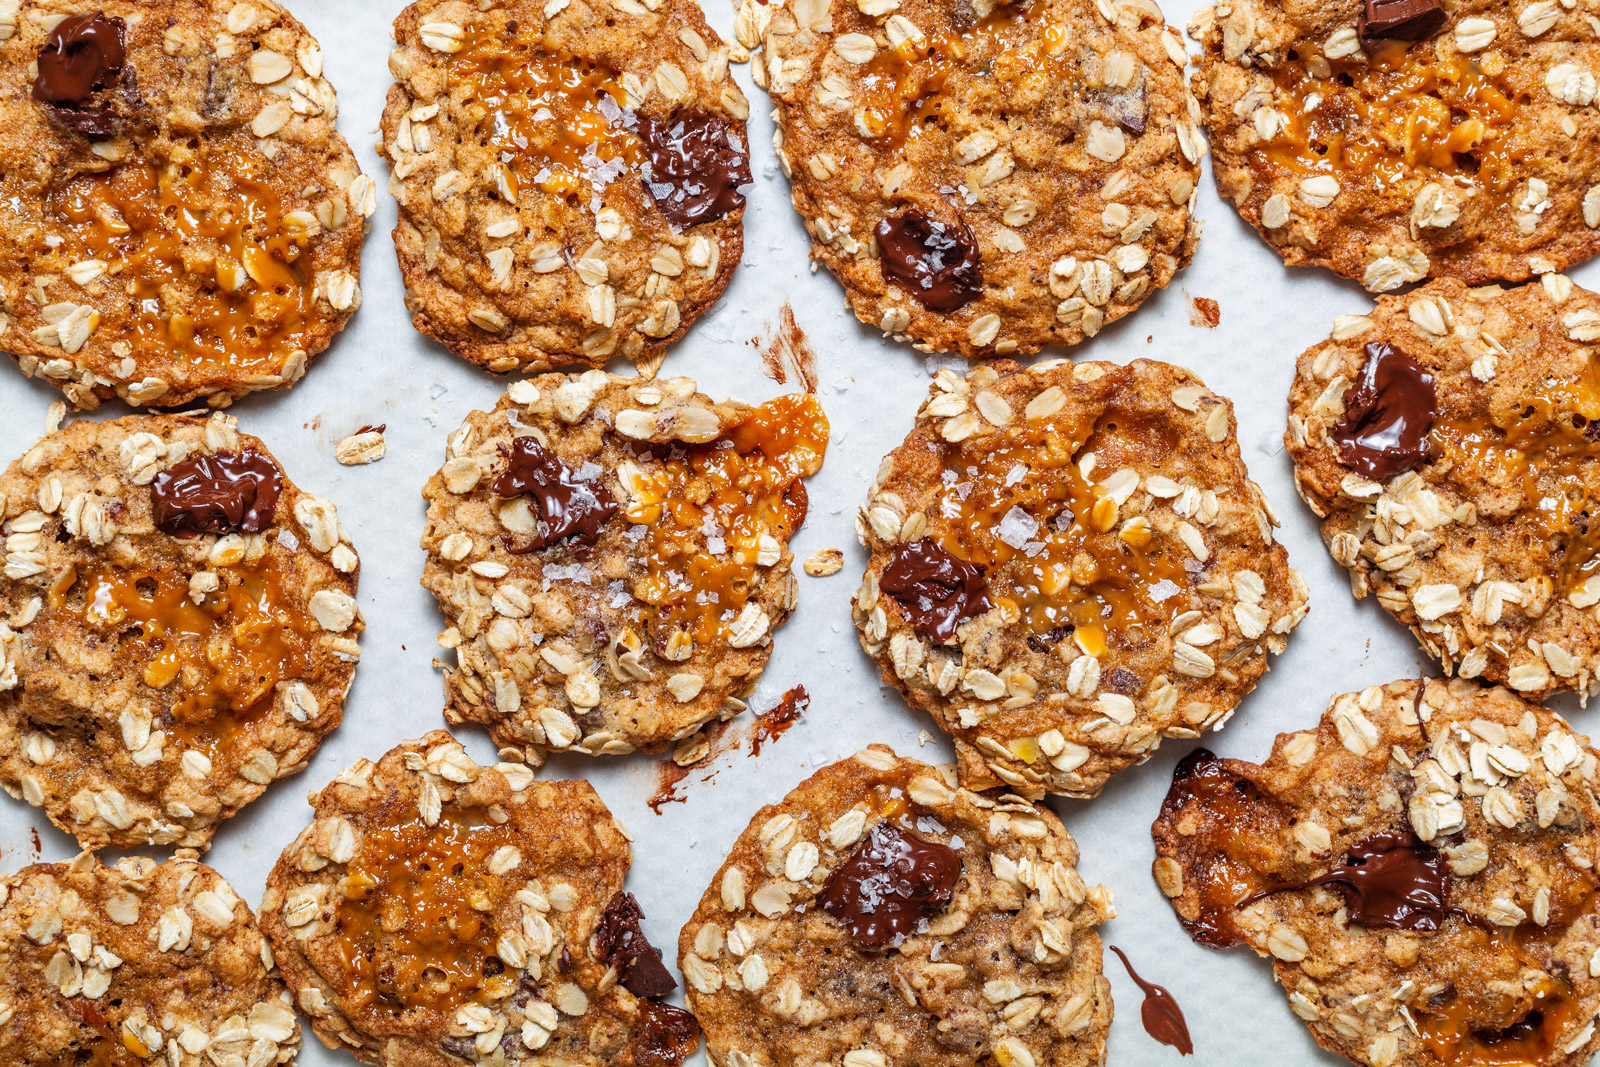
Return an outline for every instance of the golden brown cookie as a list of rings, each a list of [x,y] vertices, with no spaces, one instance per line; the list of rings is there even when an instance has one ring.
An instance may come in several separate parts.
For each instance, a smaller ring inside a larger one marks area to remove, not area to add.
[[[688,1013],[659,1001],[676,983],[640,929],[641,909],[621,887],[631,859],[627,836],[586,781],[536,781],[520,763],[481,767],[443,730],[397,746],[376,763],[361,759],[311,798],[316,818],[283,853],[268,879],[261,920],[296,1002],[325,1046],[351,1051],[362,1063],[441,1067],[486,1063],[558,1067],[675,1067],[698,1046],[698,1029]]]
[[[1198,750],[1181,762],[1155,825],[1155,878],[1194,940],[1217,949],[1243,943],[1271,959],[1294,1010],[1322,1046],[1366,1067],[1502,1064],[1561,1067],[1586,1063],[1600,1043],[1595,1024],[1600,1004],[1600,915],[1594,907],[1600,815],[1594,792],[1600,756],[1559,718],[1507,691],[1457,681],[1403,681],[1335,697],[1316,728],[1278,735],[1270,758],[1260,766]]]
[[[1205,141],[1198,131],[1199,113],[1181,74],[1187,58],[1176,30],[1165,25],[1155,3],[1096,4],[1086,0],[979,0],[786,0],[742,3],[738,23],[743,38],[765,47],[751,72],[777,103],[779,159],[792,182],[792,200],[811,236],[812,257],[833,271],[859,319],[920,348],[979,357],[1029,354],[1048,344],[1073,345],[1133,310],[1191,259],[1200,233],[1191,211]]]
[[[739,838],[680,936],[679,949],[689,1004],[705,1030],[711,1061],[719,1067],[802,1067],[810,1065],[957,1067],[974,1064],[1100,1067],[1113,1008],[1095,927],[1114,915],[1109,891],[1085,885],[1076,870],[1077,846],[1053,813],[1010,795],[993,800],[952,786],[937,770],[874,745],[815,773],[777,803],[762,808]]]
[[[1114,773],[1147,759],[1164,737],[1193,737],[1227,719],[1306,612],[1307,588],[1272,537],[1275,520],[1240,457],[1231,405],[1182,368],[1141,359],[1130,364],[1044,362],[1025,368],[1003,360],[959,376],[941,370],[906,442],[883,461],[857,527],[871,557],[853,608],[862,646],[913,707],[927,712],[955,741],[963,783],[980,791],[1001,784],[1024,792],[1093,797]]]
[[[654,370],[670,345],[721,295],[742,255],[743,187],[751,181],[746,100],[728,73],[728,51],[692,0],[624,0],[604,5],[564,0],[416,0],[395,19],[394,79],[383,118],[381,151],[389,161],[399,215],[394,238],[414,325],[457,355],[494,371],[534,372],[575,363],[601,367],[618,354]]]
[[[742,709],[770,654],[773,633],[793,609],[797,594],[787,542],[807,514],[804,478],[820,469],[830,430],[820,406],[810,394],[788,394],[755,408],[735,401],[714,402],[686,378],[646,380],[592,371],[579,375],[548,374],[514,384],[492,412],[474,412],[449,440],[446,464],[423,488],[429,509],[422,545],[430,553],[423,580],[451,622],[440,642],[456,652],[456,668],[447,674],[448,720],[484,723],[506,757],[538,763],[553,749],[597,755],[660,749]]]
[[[1240,0],[1197,11],[1188,30],[1203,48],[1195,84],[1205,106],[1219,191],[1290,265],[1321,265],[1381,293],[1430,276],[1457,278],[1470,284],[1522,279],[1581,263],[1600,251],[1600,166],[1593,148],[1600,131],[1594,103],[1600,51],[1587,10],[1553,0],[1335,0],[1329,3],[1279,3],[1272,0]]]
[[[1445,671],[1506,685],[1538,701],[1560,690],[1595,691],[1600,652],[1600,526],[1600,348],[1600,298],[1553,273],[1519,288],[1469,288],[1458,280],[1438,280],[1403,296],[1383,296],[1369,315],[1336,318],[1332,337],[1301,355],[1291,393],[1287,442],[1301,496],[1322,522],[1322,534],[1336,560],[1349,570],[1356,597],[1374,593],[1380,606],[1410,628]]]
[[[68,863],[36,864],[0,880],[0,1061],[19,1067],[160,1064],[166,1067],[214,1067],[237,1064],[267,1065],[292,1063],[300,1047],[299,1023],[251,910],[216,871],[199,863],[192,851],[179,849],[177,857],[160,864],[146,857],[129,857],[104,867],[87,851]]]
[[[316,39],[274,0],[110,0],[87,7],[53,0],[25,0],[0,6],[0,154],[9,161],[0,180],[0,340],[26,373],[52,383],[83,409],[116,395],[133,405],[176,406],[202,400],[219,407],[251,391],[292,385],[360,303],[359,262],[364,220],[375,207],[375,190],[336,129],[337,101]]]
[[[219,413],[207,418],[163,415],[77,422],[44,437],[0,476],[4,576],[0,576],[0,786],[43,811],[87,848],[154,843],[206,847],[218,825],[280,778],[298,771],[340,718],[365,626],[354,598],[360,564],[329,502],[296,488],[258,439],[238,432],[236,419]]]

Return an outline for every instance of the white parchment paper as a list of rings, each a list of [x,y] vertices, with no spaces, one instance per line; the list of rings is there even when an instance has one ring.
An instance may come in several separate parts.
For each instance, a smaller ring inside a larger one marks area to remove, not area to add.
[[[735,74],[751,100],[756,182],[748,200],[745,257],[722,301],[669,353],[661,374],[692,376],[708,393],[759,402],[792,388],[769,381],[751,340],[767,333],[787,300],[818,354],[819,394],[834,427],[825,468],[808,483],[811,511],[793,544],[797,562],[821,547],[844,549],[845,570],[827,579],[800,576],[800,607],[782,629],[752,707],[768,709],[787,688],[802,682],[813,697],[808,715],[760,755],[724,754],[714,780],[687,783],[686,801],[653,814],[646,805],[657,785],[657,758],[553,759],[543,774],[589,778],[636,840],[630,884],[647,913],[647,933],[675,966],[677,936],[732,842],[758,806],[775,800],[818,767],[876,741],[934,764],[953,758],[945,738],[885,687],[857,644],[848,605],[866,558],[855,542],[852,519],[882,455],[904,438],[934,370],[961,361],[922,355],[858,325],[829,274],[810,270],[808,243],[771,150],[770,105],[741,66]],[[301,775],[279,783],[219,830],[207,858],[255,906],[272,863],[309,818],[304,798],[349,763],[441,726],[441,680],[432,665],[442,618],[421,586],[422,482],[442,463],[444,438],[471,409],[491,407],[507,383],[462,363],[411,329],[390,239],[395,204],[381,193],[362,264],[364,303],[350,325],[291,392],[256,395],[234,406],[244,429],[263,438],[300,487],[333,499],[363,561],[359,598],[369,629],[343,721]],[[1290,270],[1217,197],[1207,174],[1197,210],[1206,227],[1197,258],[1166,291],[1071,354],[1121,363],[1143,356],[1186,365],[1235,404],[1244,459],[1284,523],[1280,536],[1312,590],[1310,612],[1281,658],[1223,731],[1201,742],[1227,756],[1262,760],[1275,733],[1312,725],[1332,694],[1430,671],[1410,635],[1368,601],[1357,605],[1294,492],[1282,437],[1295,356],[1329,332],[1334,314],[1362,312],[1371,302],[1359,287],[1318,271]],[[1101,931],[1150,979],[1171,989],[1187,1015],[1199,1064],[1243,1067],[1342,1063],[1319,1051],[1272,982],[1269,965],[1242,948],[1221,954],[1192,944],[1150,879],[1150,828],[1176,761],[1196,743],[1167,743],[1149,763],[1120,775],[1094,802],[1053,802],[1081,846],[1083,876],[1111,887],[1119,915]],[[294,12],[319,37],[340,103],[339,127],[382,189],[389,177],[372,144],[390,78],[386,65],[398,0],[290,0]],[[77,846],[33,809],[0,795],[0,871],[73,855]],[[42,432],[55,391],[0,365],[0,462],[11,462]],[[1108,953],[1107,970],[1118,1003],[1108,1059],[1113,1065],[1176,1064],[1179,1055],[1147,1038],[1139,1024],[1140,993]],[[388,456],[375,465],[347,469],[334,462],[334,443],[365,424],[387,423]],[[1190,295],[1218,300],[1222,319],[1214,331],[1191,325]],[[307,1029],[301,1063],[315,1067],[356,1062],[322,1048]],[[731,41],[733,16],[726,0],[707,0],[709,22]],[[486,734],[463,729],[462,736],[480,762],[494,759]],[[1168,20],[1185,25],[1197,0],[1167,0]],[[1572,272],[1579,284],[1600,288],[1600,266]],[[112,402],[91,418],[128,413]],[[1579,731],[1595,713],[1573,713]]]

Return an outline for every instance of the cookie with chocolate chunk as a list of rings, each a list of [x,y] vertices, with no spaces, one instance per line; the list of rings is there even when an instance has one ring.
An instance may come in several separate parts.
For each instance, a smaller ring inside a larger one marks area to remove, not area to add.
[[[587,781],[537,781],[523,764],[479,765],[443,730],[397,746],[375,763],[360,759],[311,798],[315,819],[283,853],[268,878],[261,923],[297,1004],[325,1046],[351,1051],[362,1063],[445,1067],[488,1061],[513,1067],[677,1067],[698,1045],[699,1030],[690,1014],[660,1001],[677,984],[642,931],[640,906],[622,887],[630,861],[628,839]]]
[[[134,1064],[149,1062],[176,1067],[210,1067],[217,1064],[283,1064],[293,1062],[300,1046],[300,1029],[290,1000],[250,909],[218,872],[197,862],[194,852],[180,849],[176,857],[160,864],[146,857],[128,857],[106,867],[87,851],[68,863],[35,864],[0,880],[0,1060],[13,1065]]]
[[[1593,861],[1600,844],[1599,755],[1558,717],[1506,690],[1457,681],[1403,681],[1338,696],[1312,729],[1278,735],[1269,758],[1259,765],[1196,751],[1180,763],[1154,828],[1156,881],[1194,940],[1215,949],[1242,943],[1268,957],[1294,1011],[1323,1047],[1362,1065],[1508,1063],[1561,1067],[1586,1063],[1600,1045],[1600,917],[1592,904],[1600,882]]]
[[[0,343],[25,372],[60,388],[75,407],[92,408],[114,395],[134,405],[168,407],[202,400],[219,407],[251,391],[292,386],[359,306],[359,260],[365,220],[375,207],[375,188],[336,129],[337,100],[316,39],[274,0],[109,0],[89,7],[57,0],[27,0],[0,8],[0,156],[10,161],[0,177]]]
[[[1555,274],[1507,290],[1440,279],[1408,294],[1382,297],[1369,315],[1338,317],[1331,338],[1307,350],[1298,360],[1286,438],[1301,496],[1317,517],[1333,557],[1350,571],[1352,592],[1359,598],[1375,593],[1378,604],[1413,631],[1425,650],[1449,672],[1502,684],[1539,701],[1562,689],[1592,694],[1600,680],[1600,461],[1600,297]]]
[[[414,326],[456,354],[489,370],[535,372],[575,363],[601,367],[618,354],[654,371],[669,345],[720,297],[742,255],[743,188],[752,181],[745,123],[749,105],[728,72],[728,50],[692,0],[629,0],[601,6],[557,0],[417,0],[398,15],[380,152],[388,159],[399,213],[394,239]]]
[[[206,848],[219,822],[306,763],[326,733],[338,725],[365,627],[354,598],[360,564],[329,501],[298,489],[259,440],[237,431],[237,419],[218,413],[208,418],[156,415],[74,423],[42,438],[0,476],[3,573],[0,577],[0,784],[13,796],[43,809],[53,823],[87,847],[167,844]]]
[[[856,526],[871,556],[853,608],[862,646],[914,708],[928,713],[954,739],[963,784],[978,791],[1003,784],[1027,795],[1095,796],[1114,773],[1147,759],[1164,737],[1194,737],[1226,720],[1306,612],[1307,588],[1272,535],[1276,521],[1240,457],[1231,405],[1182,368],[1139,359],[1131,364],[1044,362],[1025,369],[1008,360],[981,366],[963,377],[941,370],[908,438],[884,460]]]
[[[811,236],[812,258],[828,267],[843,285],[847,302],[862,321],[923,350],[957,352],[972,358],[1033,353],[1045,345],[1073,345],[1130,312],[1190,261],[1200,233],[1191,211],[1204,145],[1196,105],[1183,81],[1185,47],[1153,3],[1113,5],[1082,0],[866,0],[831,4],[821,0],[749,1],[737,16],[741,39],[764,46],[751,72],[777,104],[779,158],[791,181],[793,202]]]
[[[716,1066],[903,1063],[929,1067],[959,1067],[982,1062],[1088,1067],[1103,1064],[1113,1008],[1096,927],[1114,915],[1109,890],[1085,884],[1077,871],[1078,847],[1053,812],[1010,795],[990,799],[955,787],[940,771],[875,745],[814,773],[778,803],[761,808],[740,836],[679,938],[679,954],[690,1007],[705,1030],[709,1057]]]
[[[448,721],[486,724],[504,756],[539,764],[550,750],[602,755],[659,750],[695,734],[708,721],[737,714],[766,664],[774,632],[794,607],[797,591],[787,542],[806,516],[804,477],[820,469],[830,429],[820,406],[810,394],[786,394],[756,408],[736,401],[713,402],[687,378],[647,380],[592,371],[579,375],[548,374],[514,384],[491,412],[473,412],[448,441],[446,463],[422,490],[430,507],[421,546],[429,552],[423,580],[451,622],[440,641],[457,655],[446,678]]]
[[[1600,251],[1600,117],[1593,105],[1600,49],[1586,10],[1546,0],[1520,4],[1450,0],[1343,0],[1311,5],[1286,5],[1273,0],[1239,0],[1198,10],[1188,29],[1203,49],[1194,85],[1204,104],[1219,192],[1290,266],[1323,266],[1378,293],[1430,277],[1450,277],[1475,285],[1502,279],[1516,281],[1581,263]]]

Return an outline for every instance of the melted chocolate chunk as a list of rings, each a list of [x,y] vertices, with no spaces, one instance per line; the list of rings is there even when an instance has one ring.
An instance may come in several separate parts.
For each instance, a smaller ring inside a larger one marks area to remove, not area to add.
[[[1141,1009],[1141,1022],[1148,1035],[1159,1042],[1174,1048],[1185,1056],[1193,1054],[1193,1043],[1181,1009],[1170,992],[1163,987],[1146,981],[1135,970],[1122,950],[1114,945],[1109,947],[1122,961],[1130,977],[1145,995]]]
[[[942,642],[949,641],[962,623],[993,609],[985,577],[976,566],[949,553],[929,537],[918,541],[900,544],[879,578],[880,589],[901,605],[913,630]]]
[[[623,123],[641,138],[647,151],[646,169],[640,171],[646,187],[655,203],[677,230],[718,220],[743,206],[745,198],[738,188],[753,181],[742,129],[715,115],[694,109],[679,112],[664,122],[636,114]]]
[[[608,903],[602,914],[594,935],[595,955],[600,961],[617,969],[619,982],[638,997],[658,997],[669,994],[677,985],[662,961],[660,953],[647,941],[640,924],[644,915],[633,895],[619,891]]]
[[[1377,833],[1351,847],[1343,864],[1329,873],[1307,881],[1276,884],[1239,902],[1241,907],[1274,894],[1321,885],[1331,886],[1345,898],[1350,920],[1370,928],[1431,932],[1439,930],[1451,914],[1471,921],[1471,917],[1449,905],[1450,873],[1446,860],[1437,850],[1421,842],[1409,830]]]
[[[582,476],[530,435],[514,438],[506,471],[495,479],[492,489],[500,497],[510,497],[525,493],[532,495],[538,516],[533,543],[520,547],[519,552],[532,551],[564,538],[572,538],[579,544],[591,546],[597,541],[601,527],[618,509],[618,504],[598,478]]]
[[[37,70],[31,97],[49,108],[56,120],[93,140],[109,139],[120,132],[120,119],[114,114],[91,107],[97,92],[120,85],[124,81],[125,59],[125,21],[121,18],[108,18],[100,12],[69,16],[54,27],[37,57]]]
[[[1364,43],[1386,40],[1418,41],[1428,37],[1445,24],[1447,17],[1440,0],[1365,0],[1364,9],[1358,20],[1358,32]]]
[[[1356,382],[1344,393],[1345,412],[1328,432],[1339,449],[1340,462],[1363,477],[1383,482],[1426,461],[1429,456],[1428,435],[1437,412],[1434,376],[1388,342],[1376,341],[1365,344],[1366,360]]]
[[[677,1067],[698,1048],[700,1027],[693,1015],[682,1009],[647,998],[639,1003],[639,1017],[635,1024],[629,1046],[634,1067]]]
[[[842,923],[853,940],[864,949],[879,949],[898,943],[916,930],[921,922],[940,913],[949,903],[962,868],[960,855],[951,847],[910,834],[887,822],[880,822],[824,883],[820,896],[822,907]]]
[[[972,231],[963,223],[945,224],[915,209],[880,221],[874,230],[881,252],[880,265],[885,280],[906,289],[928,309],[944,312],[954,311],[982,295],[983,286],[980,251]]]
[[[170,535],[190,536],[202,533],[260,532],[272,523],[282,484],[281,471],[269,457],[252,449],[237,453],[227,452],[196,456],[180,462],[157,475],[152,484],[152,517],[157,528]]]

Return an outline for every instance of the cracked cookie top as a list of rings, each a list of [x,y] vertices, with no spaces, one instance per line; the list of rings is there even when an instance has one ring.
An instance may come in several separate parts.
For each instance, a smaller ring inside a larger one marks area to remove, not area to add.
[[[1374,594],[1380,606],[1408,627],[1447,671],[1505,685],[1539,701],[1560,690],[1594,691],[1600,650],[1600,530],[1593,525],[1600,480],[1600,298],[1553,274],[1518,288],[1470,288],[1457,280],[1437,280],[1406,295],[1382,297],[1369,315],[1338,317],[1331,338],[1307,350],[1298,360],[1286,438],[1301,496],[1322,522],[1322,534],[1336,560],[1350,571],[1354,595]]]
[[[788,617],[797,596],[788,541],[807,513],[804,477],[820,470],[830,429],[820,406],[810,394],[786,394],[755,408],[735,401],[714,402],[685,377],[652,381],[591,371],[581,375],[545,375],[514,384],[492,412],[474,412],[449,440],[446,465],[423,488],[430,510],[422,543],[429,555],[423,581],[452,622],[440,641],[456,652],[457,667],[446,675],[449,719],[485,723],[504,753],[538,764],[551,749],[595,755],[661,749],[713,719],[736,715],[767,661],[774,630]]]
[[[1290,265],[1321,265],[1383,293],[1430,276],[1457,278],[1470,284],[1522,279],[1581,263],[1600,249],[1600,165],[1592,149],[1600,128],[1594,107],[1600,52],[1587,10],[1550,0],[1516,4],[1476,0],[1338,0],[1332,3],[1240,1],[1199,10],[1188,30],[1203,48],[1195,84],[1204,102],[1219,191]]]
[[[176,857],[160,864],[146,857],[128,857],[106,867],[87,851],[68,863],[36,864],[0,880],[0,1057],[10,1064],[35,1065],[162,1063],[174,1067],[209,1067],[222,1063],[279,1064],[292,1063],[300,1047],[299,1023],[251,910],[216,871],[197,862],[194,852],[180,849]]]
[[[676,983],[640,929],[641,909],[622,887],[630,860],[627,836],[586,781],[537,781],[523,764],[480,766],[443,730],[397,746],[375,763],[359,760],[311,798],[316,818],[282,854],[270,876],[262,905],[262,924],[298,1005],[325,1046],[351,1051],[363,1063],[451,1067],[487,1061],[512,1065],[616,1065],[620,1067],[676,1067],[698,1045],[698,1029],[688,1013],[659,1001]]]
[[[1074,345],[1135,308],[1192,258],[1199,234],[1191,209],[1204,145],[1197,106],[1182,78],[1185,47],[1152,1],[1035,0],[1006,3],[939,0],[788,0],[740,5],[737,25],[743,43],[764,47],[751,72],[777,103],[779,159],[792,182],[792,200],[811,236],[812,257],[835,273],[859,319],[920,348],[979,357],[1030,354],[1045,345]]]
[[[340,718],[365,626],[354,598],[360,564],[329,502],[296,488],[259,439],[237,431],[237,419],[218,413],[208,419],[166,415],[77,422],[44,437],[0,476],[4,571],[0,578],[0,784],[89,848],[165,843],[205,848],[216,827],[276,780],[300,769]]]
[[[777,803],[761,809],[738,839],[680,937],[679,950],[689,1004],[705,1029],[710,1060],[719,1067],[785,1067],[842,1062],[852,1067],[885,1067],[890,1063],[950,1067],[978,1063],[1088,1067],[1103,1063],[1112,1007],[1096,927],[1113,916],[1110,892],[1079,877],[1077,847],[1054,813],[1010,795],[994,799],[955,788],[942,772],[876,745],[816,772]]]
[[[183,0],[177,3],[112,0],[86,11],[51,0],[0,3],[0,152],[11,162],[0,180],[0,343],[26,372],[61,388],[73,405],[88,409],[115,395],[134,405],[168,407],[204,400],[218,406],[253,391],[295,383],[360,304],[359,259],[365,218],[374,211],[376,191],[336,129],[337,101],[316,39],[274,0]]]
[[[728,72],[728,51],[691,0],[612,0],[611,4],[535,0],[418,0],[398,15],[382,143],[400,213],[394,237],[414,325],[461,357],[492,370],[535,372],[575,363],[600,367],[619,354],[654,371],[671,343],[720,297],[742,255],[743,188],[752,181],[745,125],[749,105]]]
[[[1130,364],[1044,362],[1025,369],[1008,360],[980,367],[963,378],[941,370],[906,442],[884,460],[857,525],[871,558],[853,606],[862,646],[914,707],[928,712],[954,738],[964,785],[1092,797],[1115,772],[1146,759],[1164,737],[1194,737],[1225,719],[1266,669],[1267,652],[1279,652],[1305,612],[1307,590],[1271,531],[1276,523],[1239,457],[1231,406],[1182,368],[1141,359]]]
[[[1594,1021],[1600,1002],[1600,922],[1594,908],[1599,809],[1593,793],[1600,756],[1559,718],[1503,689],[1458,681],[1402,681],[1336,697],[1313,729],[1278,735],[1270,759],[1259,765],[1196,751],[1180,763],[1154,829],[1156,882],[1195,941],[1216,948],[1242,943],[1270,958],[1293,1009],[1323,1047],[1369,1067],[1511,1063],[1558,1067],[1586,1062],[1600,1043]]]

